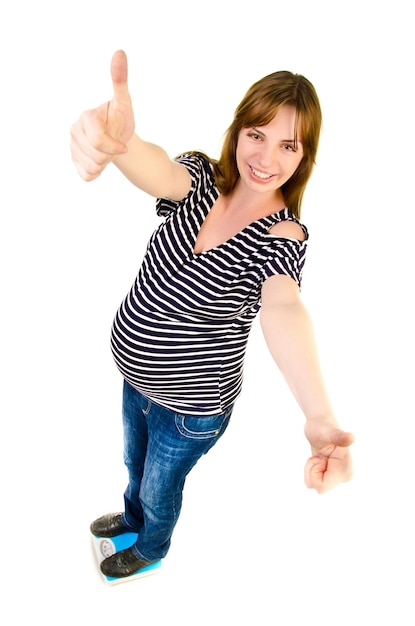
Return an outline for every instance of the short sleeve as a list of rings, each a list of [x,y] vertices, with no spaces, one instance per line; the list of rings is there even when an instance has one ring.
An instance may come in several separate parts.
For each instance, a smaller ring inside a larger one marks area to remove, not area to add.
[[[186,153],[176,157],[176,161],[183,164],[189,171],[191,178],[191,187],[187,196],[183,199],[179,201],[174,201],[167,198],[158,198],[156,202],[156,209],[157,215],[164,217],[168,216],[171,212],[177,210],[178,206],[184,203],[189,203],[194,206],[204,196],[214,183],[212,168],[208,160],[201,153]]]
[[[277,275],[286,275],[294,279],[297,284],[301,287],[302,278],[306,255],[307,244],[307,240],[301,242],[295,239],[281,238],[275,238],[268,248],[268,257],[262,268],[264,282],[268,278]]]

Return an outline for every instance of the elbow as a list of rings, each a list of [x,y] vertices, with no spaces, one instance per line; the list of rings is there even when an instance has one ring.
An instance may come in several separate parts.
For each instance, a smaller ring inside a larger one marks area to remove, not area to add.
[[[278,308],[274,307],[262,307],[260,311],[259,318],[260,326],[265,339],[268,344],[270,339],[276,335],[279,325],[279,315]]]

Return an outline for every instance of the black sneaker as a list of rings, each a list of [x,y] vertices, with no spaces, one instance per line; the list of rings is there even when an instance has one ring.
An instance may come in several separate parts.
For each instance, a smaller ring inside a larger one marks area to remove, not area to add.
[[[147,561],[137,558],[130,547],[115,554],[103,560],[100,565],[100,569],[104,575],[113,578],[121,578],[131,576],[157,562],[158,561]]]
[[[109,513],[99,518],[93,522],[90,526],[90,530],[93,535],[101,537],[108,537],[108,538],[132,531],[125,526],[122,522],[121,513]]]

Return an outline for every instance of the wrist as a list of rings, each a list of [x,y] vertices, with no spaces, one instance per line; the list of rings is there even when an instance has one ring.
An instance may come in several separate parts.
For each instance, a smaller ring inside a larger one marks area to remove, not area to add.
[[[306,424],[318,424],[322,425],[323,424],[337,428],[338,428],[338,422],[332,410],[324,412],[312,412],[305,414]]]

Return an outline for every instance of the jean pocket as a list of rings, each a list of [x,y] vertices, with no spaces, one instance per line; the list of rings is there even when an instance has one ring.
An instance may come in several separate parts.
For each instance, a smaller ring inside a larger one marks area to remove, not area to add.
[[[176,414],[175,419],[176,427],[180,434],[185,437],[191,439],[204,440],[218,438],[223,434],[227,427],[232,411],[232,407],[220,415],[204,417],[198,417],[187,415]]]

